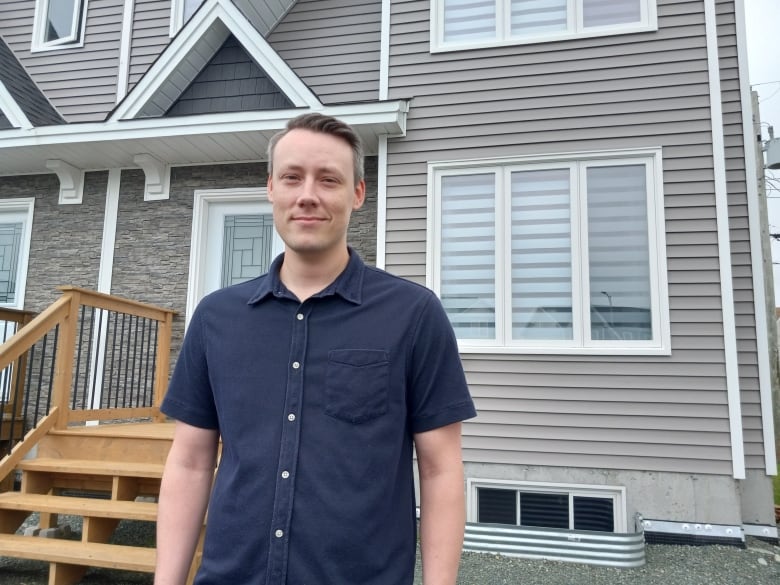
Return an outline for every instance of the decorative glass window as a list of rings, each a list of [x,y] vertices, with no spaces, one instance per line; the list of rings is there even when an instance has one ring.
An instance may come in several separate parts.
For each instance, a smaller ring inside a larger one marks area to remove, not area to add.
[[[439,295],[464,351],[512,350],[610,352],[668,351],[669,344],[665,266],[663,203],[660,174],[660,151],[642,151],[613,158],[591,157],[554,160],[510,160],[477,164],[449,163],[431,166],[432,191],[428,283]]]
[[[34,200],[30,199],[7,199],[0,201],[0,307],[22,309],[24,305],[24,299]]]
[[[656,9],[655,0],[433,0],[431,11],[432,33],[432,51],[445,50],[561,39],[574,37],[613,34],[656,29]]]
[[[87,0],[37,0],[36,4],[33,39],[33,50],[44,50],[75,46],[82,46],[83,38]]]
[[[470,522],[516,526],[568,529],[607,532],[625,532],[627,528],[625,509],[625,488],[618,486],[601,486],[550,484],[531,482],[512,482],[476,479],[468,479],[468,516]]]

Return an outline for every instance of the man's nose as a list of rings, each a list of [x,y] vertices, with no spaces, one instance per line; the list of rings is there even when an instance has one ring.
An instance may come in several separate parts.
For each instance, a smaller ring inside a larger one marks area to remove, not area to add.
[[[314,178],[306,178],[302,183],[298,198],[298,205],[313,205],[318,203],[318,199],[316,186],[316,182]]]

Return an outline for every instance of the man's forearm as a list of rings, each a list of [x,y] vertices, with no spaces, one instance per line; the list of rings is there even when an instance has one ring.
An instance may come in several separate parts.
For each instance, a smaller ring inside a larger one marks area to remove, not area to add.
[[[465,504],[462,469],[455,469],[443,474],[421,479],[421,517],[420,530],[423,576],[423,585],[455,585],[457,577],[462,548],[465,520]]]

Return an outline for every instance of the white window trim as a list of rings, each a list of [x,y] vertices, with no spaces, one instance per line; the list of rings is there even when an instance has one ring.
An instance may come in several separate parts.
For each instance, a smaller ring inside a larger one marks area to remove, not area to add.
[[[568,0],[568,14],[573,15],[576,25],[565,32],[547,33],[523,37],[509,37],[510,19],[504,15],[507,11],[505,4],[510,0],[497,0],[498,4],[496,13],[497,27],[501,29],[495,39],[483,39],[472,41],[444,41],[444,0],[431,0],[430,17],[430,53],[478,49],[483,48],[559,41],[571,39],[587,38],[653,31],[658,31],[656,0],[642,0],[641,20],[637,23],[591,27],[585,30],[582,25],[582,13],[580,0]]]
[[[2,215],[6,213],[13,213],[26,215],[20,246],[20,255],[17,269],[16,298],[14,303],[4,303],[0,304],[3,308],[18,309],[23,309],[26,290],[26,284],[29,260],[34,208],[35,198],[14,198],[12,199],[0,199],[0,220],[2,220]]]
[[[49,4],[57,0],[36,0],[31,52],[40,52],[83,47],[84,43],[85,30],[87,18],[88,0],[80,0],[78,7],[80,7],[82,17],[80,24],[76,22],[71,35],[68,37],[45,43],[44,38],[46,26],[46,20]]]
[[[572,306],[574,331],[573,340],[564,342],[551,340],[530,340],[523,342],[502,343],[503,336],[505,298],[510,292],[498,286],[496,290],[497,318],[495,339],[482,342],[478,340],[458,340],[460,353],[491,354],[660,355],[670,355],[671,347],[665,233],[662,158],[661,147],[636,149],[531,155],[523,157],[511,157],[429,162],[428,169],[427,247],[426,262],[426,286],[438,294],[440,290],[440,235],[441,231],[440,202],[440,177],[450,174],[458,175],[485,172],[505,173],[508,167],[522,166],[526,169],[533,169],[535,165],[547,167],[553,164],[580,163],[612,165],[634,163],[640,160],[647,163],[648,198],[647,209],[649,244],[649,260],[653,339],[649,341],[637,341],[589,340],[589,325],[581,315],[582,309]],[[496,283],[506,283],[502,273],[505,246],[503,224],[496,222]],[[573,298],[583,297],[578,290],[579,284],[587,279],[587,249],[579,257],[583,262],[572,261]],[[577,209],[572,208],[572,242],[579,241],[586,217]],[[579,344],[579,338],[587,339],[583,344]],[[579,328],[585,322],[585,332]],[[503,216],[499,210],[497,218]]]
[[[614,533],[626,533],[628,530],[626,504],[626,486],[573,484],[487,479],[479,478],[467,478],[467,522],[478,523],[478,488],[515,490],[519,492],[564,493],[569,496],[569,526],[573,527],[573,497],[595,497],[613,500],[613,511]]]

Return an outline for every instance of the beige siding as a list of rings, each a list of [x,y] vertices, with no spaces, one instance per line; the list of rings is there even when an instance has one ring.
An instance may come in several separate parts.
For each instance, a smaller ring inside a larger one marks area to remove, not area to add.
[[[268,39],[271,45],[322,101],[327,104],[373,100],[378,99],[381,10],[381,0],[299,0],[271,33]]]
[[[697,0],[658,0],[658,32],[654,32],[433,54],[429,46],[429,2],[425,0],[394,1],[391,16],[390,99],[412,98],[407,137],[389,144],[387,220],[387,269],[420,282],[425,282],[427,171],[428,161],[662,146],[672,350],[671,356],[464,355],[464,362],[480,415],[464,429],[464,450],[467,461],[731,474],[731,453],[726,388],[705,25],[702,3]],[[741,185],[730,201],[732,240],[747,242],[747,219],[744,204],[744,172],[738,159],[741,151],[738,84],[731,14],[721,3],[721,56],[724,61],[724,99],[730,184]],[[754,387],[755,359],[751,357],[752,297],[737,303],[742,385]],[[749,252],[735,247],[735,286],[749,289]],[[746,438],[760,437],[747,407],[758,413],[756,392],[746,394],[745,410]]]
[[[168,44],[170,39],[171,0],[135,0],[132,37],[129,66],[128,91],[130,91]]]
[[[31,53],[35,1],[31,0],[8,0],[0,3],[0,33],[23,64],[32,78],[68,122],[101,121],[115,105],[123,0],[88,0],[84,46]],[[67,71],[63,74],[63,65]]]

